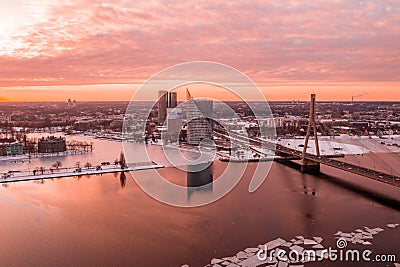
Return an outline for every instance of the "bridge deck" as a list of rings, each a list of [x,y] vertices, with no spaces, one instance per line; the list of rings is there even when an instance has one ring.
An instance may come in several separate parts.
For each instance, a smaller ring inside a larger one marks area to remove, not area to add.
[[[367,168],[352,164],[335,160],[325,156],[318,156],[311,154],[307,153],[305,157],[306,159],[339,169],[352,173],[366,177],[374,180],[382,182],[399,187],[400,187],[400,177]],[[282,145],[277,145],[276,150],[289,155],[294,156],[301,158],[301,152],[296,150],[281,146]]]
[[[344,157],[344,154],[317,156],[313,154],[307,153],[305,156],[306,159],[316,162],[348,172],[363,176],[374,180],[395,186],[400,187],[400,177],[356,165],[339,161],[331,158],[340,157]],[[256,139],[252,138],[247,138],[242,136],[236,135],[230,137],[220,133],[217,133],[227,138],[233,138],[234,140],[250,146],[250,143],[260,146],[271,146],[271,148],[275,147],[275,152],[282,155],[286,155],[286,159],[279,159],[279,161],[286,160],[294,160],[302,158],[302,152],[294,149],[290,148],[265,140]]]

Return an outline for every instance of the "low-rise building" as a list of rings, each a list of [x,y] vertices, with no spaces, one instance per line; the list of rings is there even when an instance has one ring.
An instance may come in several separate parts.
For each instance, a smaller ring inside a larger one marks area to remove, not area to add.
[[[25,141],[24,144],[24,153],[35,153],[36,149],[36,144],[37,146],[36,142],[29,141]]]
[[[53,153],[62,152],[66,151],[66,140],[64,137],[60,137],[50,136],[46,138],[42,137],[38,142],[38,152],[41,153]]]
[[[10,142],[0,143],[0,156],[9,156],[22,155],[23,153],[23,144],[20,143],[16,141],[12,142]]]

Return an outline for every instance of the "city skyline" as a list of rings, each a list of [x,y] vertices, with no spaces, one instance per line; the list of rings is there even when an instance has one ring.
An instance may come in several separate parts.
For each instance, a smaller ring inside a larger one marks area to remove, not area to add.
[[[51,1],[22,1],[1,1],[0,6],[3,11],[0,29],[0,101],[61,101],[71,98],[81,101],[129,100],[141,83],[166,67],[189,61],[215,61],[234,67],[249,76],[260,88],[268,100],[307,100],[310,93],[316,91],[319,100],[351,100],[352,96],[363,95],[356,100],[364,101],[379,100],[400,100],[399,85],[399,41],[400,3],[390,0],[377,2],[337,0],[319,3],[268,1],[253,1],[249,3],[197,3],[187,2],[172,6],[169,2],[134,3],[129,1],[116,3],[99,1],[73,1],[68,3]],[[214,98],[225,99],[221,94]]]
[[[400,232],[400,0],[336,0],[314,1],[286,0],[213,1],[129,0],[0,0],[0,207],[2,219],[0,250],[0,266],[206,266],[368,266],[377,264],[400,267]]]

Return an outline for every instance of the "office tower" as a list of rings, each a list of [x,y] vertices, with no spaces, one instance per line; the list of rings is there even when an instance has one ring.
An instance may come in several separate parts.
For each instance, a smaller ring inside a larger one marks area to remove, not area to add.
[[[171,135],[177,137],[179,134],[183,125],[184,125],[184,115],[182,109],[183,108],[168,108],[167,111],[167,132]]]
[[[168,107],[171,108],[175,108],[177,105],[177,92],[169,92],[168,95]]]
[[[159,92],[158,90],[158,120],[159,124],[163,124],[164,123],[167,116],[167,108],[173,108],[177,107],[177,93],[175,92],[169,92],[164,90],[160,90]]]
[[[191,96],[189,91],[187,89],[187,95],[189,99],[185,104],[186,110],[187,130],[187,143],[194,145],[199,145],[203,139],[213,139],[213,126],[211,118],[213,111],[213,101],[207,100],[193,99]]]
[[[163,124],[165,122],[166,116],[166,110],[168,107],[168,92],[163,90],[159,90],[161,91],[158,91],[158,122],[159,124]]]

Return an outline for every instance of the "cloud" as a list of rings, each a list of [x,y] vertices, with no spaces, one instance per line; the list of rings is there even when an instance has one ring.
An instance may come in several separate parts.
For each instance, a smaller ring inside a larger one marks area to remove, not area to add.
[[[201,2],[192,0],[175,3],[171,1],[101,1],[78,0],[61,2],[47,7],[46,19],[28,26],[12,36],[13,44],[0,52],[0,86],[37,85],[126,83],[145,79],[165,67],[186,61],[203,60],[216,61],[230,65],[244,72],[259,83],[283,83],[313,81],[324,83],[335,82],[398,82],[400,78],[400,53],[398,45],[400,41],[400,4],[397,0],[375,1],[333,0],[329,1],[231,1]]]

